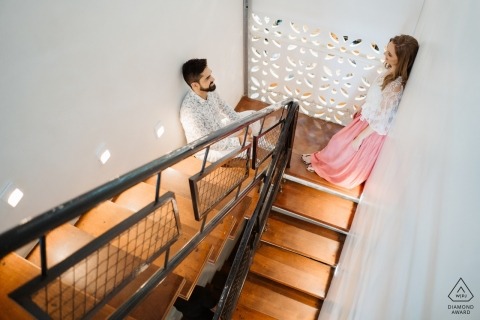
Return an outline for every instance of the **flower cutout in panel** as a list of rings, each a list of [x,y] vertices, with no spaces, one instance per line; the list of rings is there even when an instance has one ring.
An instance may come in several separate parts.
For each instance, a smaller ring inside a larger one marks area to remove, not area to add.
[[[250,17],[249,52],[249,97],[271,103],[275,103],[289,97],[296,99],[299,103],[302,112],[311,116],[342,124],[347,124],[363,102],[370,83],[382,69],[382,55],[376,42],[366,40],[360,36],[340,35],[328,30],[296,21],[291,21],[278,17],[271,17],[265,14],[252,13]]]

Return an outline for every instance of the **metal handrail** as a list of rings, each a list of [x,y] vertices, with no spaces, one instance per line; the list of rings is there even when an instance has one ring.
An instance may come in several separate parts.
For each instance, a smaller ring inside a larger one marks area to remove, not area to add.
[[[268,107],[202,138],[172,152],[105,184],[90,191],[38,216],[27,223],[16,227],[0,235],[0,258],[34,240],[39,238],[44,239],[46,233],[92,209],[99,204],[112,198],[120,193],[158,173],[159,179],[162,171],[203,149],[207,148],[218,141],[235,133],[264,118],[273,112],[283,107],[298,110],[298,106],[290,99]],[[265,173],[254,177],[253,182],[237,194],[236,198],[221,209],[207,225],[202,227],[201,232],[194,236],[182,250],[166,263],[165,268],[154,273],[136,293],[110,316],[111,320],[123,318],[161,281],[192,252],[195,248],[223,219],[233,207],[257,185],[265,178]],[[46,265],[42,267],[42,277],[47,278]],[[155,201],[158,200],[159,181],[158,180]],[[92,312],[100,309],[96,307]]]
[[[241,239],[231,268],[215,312],[214,319],[230,319],[233,311],[232,309],[236,304],[246,278],[252,259],[261,237],[272,205],[280,186],[280,180],[282,179],[285,168],[289,165],[293,145],[293,141],[299,107],[297,103],[294,103],[290,109],[285,122],[285,126],[273,155],[273,159],[266,175],[263,188],[253,215],[247,224]],[[230,310],[227,310],[227,304],[230,300]]]
[[[99,203],[110,199],[125,190],[161,171],[211,145],[255,122],[269,114],[277,110],[283,105],[290,103],[292,99],[288,99],[278,104],[267,107],[240,120],[234,122],[217,131],[203,137],[171,152],[100,186],[37,216],[26,223],[17,226],[1,234],[0,235],[0,258],[17,249],[37,239],[43,235],[48,231],[65,223],[75,218],[93,208]]]

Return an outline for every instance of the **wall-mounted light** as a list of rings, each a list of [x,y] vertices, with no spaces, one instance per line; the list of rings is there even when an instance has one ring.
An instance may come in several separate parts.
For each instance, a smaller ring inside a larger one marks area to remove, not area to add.
[[[9,182],[2,188],[1,197],[8,204],[13,207],[16,207],[23,197],[24,195],[23,191],[14,185],[12,184],[14,183]]]
[[[110,150],[106,148],[107,147],[103,144],[98,148],[97,152],[97,156],[99,160],[102,164],[104,164],[110,159],[111,155]]]
[[[157,138],[159,138],[164,134],[165,130],[164,125],[161,122],[157,123],[157,124],[154,129],[155,129],[155,134]]]

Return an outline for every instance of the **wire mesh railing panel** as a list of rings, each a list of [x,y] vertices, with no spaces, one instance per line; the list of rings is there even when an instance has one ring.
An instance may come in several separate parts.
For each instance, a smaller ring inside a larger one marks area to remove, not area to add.
[[[279,122],[279,123],[265,132],[261,134],[254,138],[254,146],[255,144],[254,153],[254,159],[253,163],[254,165],[254,169],[258,168],[269,156],[271,156],[279,139],[283,126],[283,122]]]
[[[226,161],[213,164],[203,171],[193,176],[189,179],[194,209],[195,219],[200,220],[213,208],[244,181],[248,178],[249,174],[250,152],[249,146],[239,150],[236,156]]]
[[[84,247],[50,269],[46,278],[33,278],[34,284],[28,283],[12,294],[16,299],[34,314],[56,319],[80,319],[87,316],[94,308],[103,306],[109,298],[118,292],[126,285],[152,261],[167,249],[180,235],[180,225],[177,206],[173,193],[169,192],[161,198],[157,204],[152,203],[100,236],[93,242]],[[25,302],[25,298],[33,303]]]
[[[232,319],[233,312],[234,312],[243,286],[245,277],[249,271],[250,263],[254,253],[251,248],[247,247],[243,254],[239,269],[237,274],[236,274],[232,284],[231,289],[232,294],[228,296],[221,314],[220,319],[225,320]]]

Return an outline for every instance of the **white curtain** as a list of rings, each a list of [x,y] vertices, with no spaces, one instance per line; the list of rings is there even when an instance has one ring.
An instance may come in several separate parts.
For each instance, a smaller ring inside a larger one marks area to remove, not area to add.
[[[450,1],[446,0],[426,0],[415,34],[421,46],[394,125],[366,187],[352,226],[351,235],[347,238],[336,274],[319,318],[323,320],[338,319],[480,319],[480,203],[479,199],[480,167],[480,125],[480,89],[478,85],[480,44],[478,40],[480,4],[477,0]],[[466,301],[451,301],[451,293],[466,292],[466,298],[452,298]],[[461,277],[462,286],[454,288]],[[392,3],[392,15],[396,5]]]

